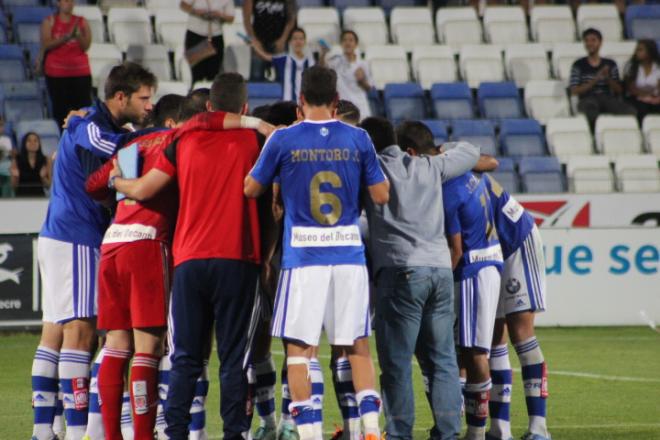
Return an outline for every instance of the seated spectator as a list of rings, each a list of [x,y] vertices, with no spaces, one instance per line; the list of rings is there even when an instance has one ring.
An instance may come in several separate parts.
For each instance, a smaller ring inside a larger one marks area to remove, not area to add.
[[[601,57],[599,53],[602,43],[602,35],[597,29],[589,28],[582,33],[582,38],[588,55],[574,62],[571,70],[570,85],[571,95],[579,97],[578,111],[585,114],[593,131],[597,117],[602,113],[619,114],[635,114],[635,108],[623,101],[621,97],[622,87],[616,62],[610,59]]]
[[[12,159],[13,153],[13,149],[12,142],[9,136],[5,132],[5,123],[4,119],[0,116],[0,162]]]
[[[46,194],[44,190],[50,187],[51,180],[49,159],[42,153],[40,136],[33,132],[29,132],[23,137],[18,155],[14,159],[11,166],[11,171],[12,185],[15,191],[16,197],[44,197]]]
[[[638,41],[634,54],[625,67],[624,82],[627,96],[632,104],[636,109],[640,123],[647,114],[652,113],[660,113],[660,55],[655,41],[647,39]]]
[[[367,94],[371,87],[371,83],[369,67],[367,62],[359,58],[357,51],[359,40],[357,35],[354,31],[346,30],[341,33],[341,45],[343,53],[331,56],[326,61],[327,48],[322,49],[320,56],[319,63],[335,70],[337,74],[337,89],[339,98],[350,101],[358,107],[362,118],[366,118],[372,115]]]

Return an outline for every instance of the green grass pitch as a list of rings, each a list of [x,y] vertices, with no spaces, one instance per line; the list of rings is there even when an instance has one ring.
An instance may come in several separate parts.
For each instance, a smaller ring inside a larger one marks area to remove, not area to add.
[[[544,328],[537,331],[549,370],[548,424],[554,440],[601,440],[614,439],[645,440],[660,439],[660,335],[647,328]],[[29,439],[31,434],[30,377],[32,357],[39,338],[34,334],[0,334],[0,440]],[[341,422],[331,385],[329,369],[329,349],[325,346],[320,350],[326,381],[324,428],[329,433]],[[211,366],[211,388],[207,406],[208,430],[211,438],[221,438],[218,402],[217,360],[213,359]],[[519,371],[514,371],[512,423],[515,438],[519,438],[526,429],[526,413]],[[424,395],[418,369],[415,369],[416,412],[417,416],[415,439],[427,439],[426,432],[431,425],[430,415]],[[282,365],[281,345],[276,341],[274,348],[276,363]],[[514,369],[518,368],[517,357],[511,355]]]

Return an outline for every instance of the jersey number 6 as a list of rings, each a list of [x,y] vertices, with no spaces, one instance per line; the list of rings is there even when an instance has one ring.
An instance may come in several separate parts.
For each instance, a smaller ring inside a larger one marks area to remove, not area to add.
[[[325,183],[329,184],[333,188],[342,188],[342,183],[340,178],[336,173],[329,171],[323,171],[315,174],[310,183],[310,204],[312,216],[319,224],[331,226],[337,223],[342,213],[342,205],[340,199],[333,193],[321,191],[321,185]],[[329,206],[331,209],[327,212],[322,212],[322,206]]]

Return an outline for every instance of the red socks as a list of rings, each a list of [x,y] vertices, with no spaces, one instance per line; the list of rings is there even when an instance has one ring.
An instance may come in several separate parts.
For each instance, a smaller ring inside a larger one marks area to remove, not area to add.
[[[131,369],[130,390],[133,413],[134,430],[135,432],[134,440],[152,440],[154,430],[158,400],[158,372],[159,358],[150,354],[140,353],[136,353]]]
[[[124,386],[124,373],[132,352],[128,351],[105,348],[104,356],[98,374],[98,385],[101,407],[101,411],[105,432],[106,440],[122,440],[121,427],[121,411]]]

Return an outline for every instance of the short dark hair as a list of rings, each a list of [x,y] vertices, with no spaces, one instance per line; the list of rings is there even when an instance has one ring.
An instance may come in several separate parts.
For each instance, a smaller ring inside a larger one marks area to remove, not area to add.
[[[298,119],[297,111],[298,107],[294,101],[278,101],[270,106],[265,121],[275,126],[282,125],[288,126],[293,124]]]
[[[290,41],[293,36],[294,33],[298,32],[302,33],[305,38],[307,37],[306,33],[304,29],[299,27],[294,27],[290,32],[288,36],[288,41]]]
[[[434,154],[436,151],[436,147],[433,134],[429,128],[423,123],[419,121],[404,121],[397,127],[396,134],[399,146],[404,150],[410,148],[420,154]]]
[[[153,111],[150,113],[149,118],[150,122],[156,127],[165,127],[165,121],[170,118],[177,122],[180,122],[180,107],[185,98],[183,96],[176,94],[168,94],[161,97],[153,108]]]
[[[302,75],[301,93],[304,97],[306,102],[313,106],[318,106],[331,105],[337,98],[337,76],[334,70],[316,65],[305,70]]]
[[[247,85],[245,80],[241,74],[233,72],[219,73],[215,78],[211,87],[209,99],[214,110],[236,113],[240,113],[247,101]]]
[[[207,111],[207,103],[209,99],[210,89],[206,88],[199,88],[190,92],[181,103],[179,110],[178,122],[182,122],[187,120],[199,113]]]
[[[587,28],[587,29],[583,31],[581,35],[583,41],[588,35],[592,35],[596,36],[601,42],[603,40],[602,33],[598,30],[594,28]]]
[[[340,37],[340,41],[343,40],[344,36],[348,34],[351,34],[355,39],[357,44],[358,42],[359,44],[359,38],[356,32],[352,30],[345,30],[341,32]]]
[[[110,99],[114,97],[116,93],[121,92],[130,97],[134,93],[138,91],[142,86],[157,87],[157,77],[150,71],[135,63],[127,61],[112,68],[105,83],[104,89],[105,99]]]
[[[266,121],[269,115],[271,105],[270,107],[269,103],[264,105],[258,106],[251,110],[251,115],[259,118]]]
[[[369,134],[377,152],[379,152],[388,147],[397,143],[395,131],[393,126],[387,119],[380,117],[367,117],[358,125]]]
[[[343,120],[356,124],[360,123],[361,116],[359,108],[349,100],[339,99],[337,106],[337,110],[336,112],[338,117]]]

